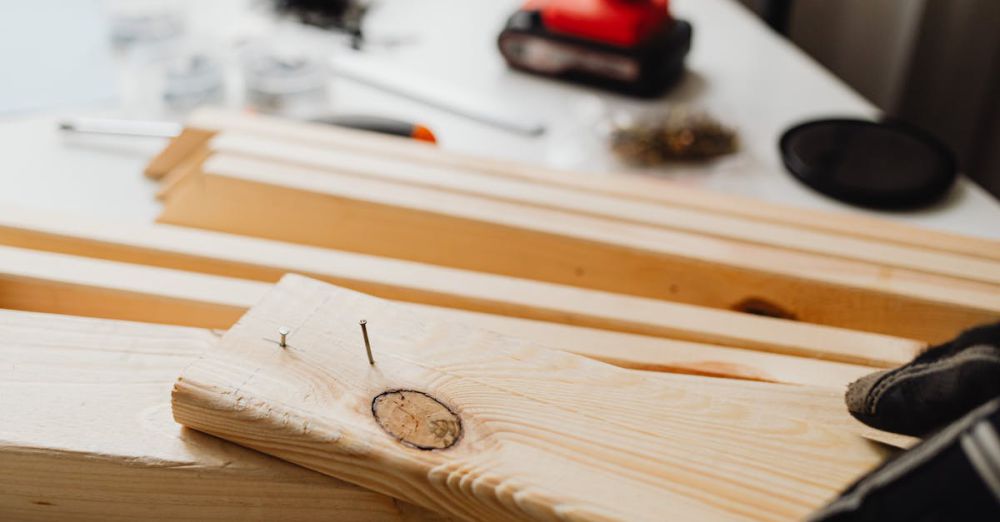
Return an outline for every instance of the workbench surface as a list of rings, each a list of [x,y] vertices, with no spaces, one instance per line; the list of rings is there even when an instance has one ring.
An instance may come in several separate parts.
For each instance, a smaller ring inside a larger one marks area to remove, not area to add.
[[[607,114],[648,110],[681,101],[707,110],[740,131],[742,146],[740,153],[709,164],[662,168],[650,173],[681,183],[798,206],[825,209],[851,209],[799,185],[782,168],[776,141],[784,129],[802,120],[830,115],[871,117],[877,115],[876,108],[767,27],[733,0],[674,0],[675,15],[693,22],[695,35],[685,80],[663,100],[643,102],[508,71],[496,49],[496,36],[508,14],[514,10],[519,1],[391,0],[381,2],[370,18],[370,37],[404,36],[408,44],[369,51],[453,88],[457,97],[471,93],[489,103],[537,118],[549,127],[542,137],[526,137],[494,129],[344,80],[333,80],[333,108],[340,112],[377,114],[418,120],[433,128],[443,148],[579,170],[585,175],[612,176],[625,168],[615,162],[595,129]],[[164,143],[161,139],[62,135],[55,126],[60,117],[78,115],[150,117],[141,105],[123,95],[116,103],[0,116],[0,139],[4,144],[0,162],[0,204],[132,220],[152,220],[160,209],[153,197],[157,184],[140,176],[142,166]],[[888,218],[950,231],[1000,238],[1000,204],[977,186],[963,179],[950,198],[936,207],[919,212],[882,214]],[[230,1],[190,3],[194,31],[212,27],[215,35],[227,32],[210,24],[241,25],[241,7],[246,1]]]

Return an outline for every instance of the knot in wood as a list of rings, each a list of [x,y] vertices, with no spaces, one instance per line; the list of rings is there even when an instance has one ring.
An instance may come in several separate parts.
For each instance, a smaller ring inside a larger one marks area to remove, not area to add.
[[[734,310],[755,315],[793,320],[797,319],[796,315],[776,304],[765,299],[756,297],[748,297],[732,307]]]
[[[462,435],[462,426],[460,417],[439,401],[426,393],[413,390],[390,390],[377,395],[372,401],[372,412],[375,419],[382,429],[403,444],[417,449],[428,450],[445,449],[455,444]]]

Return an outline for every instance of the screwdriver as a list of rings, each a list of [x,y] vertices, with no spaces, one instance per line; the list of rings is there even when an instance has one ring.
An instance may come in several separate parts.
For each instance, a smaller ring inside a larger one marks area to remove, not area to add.
[[[171,138],[179,135],[183,128],[180,123],[165,121],[89,118],[74,118],[61,121],[58,128],[63,131],[96,134],[104,134],[130,136]],[[436,136],[425,126],[387,117],[354,115],[322,117],[311,121],[325,124],[409,138],[430,143],[436,143]]]
[[[358,115],[341,115],[315,119],[311,121],[321,123],[355,129],[411,138],[417,140],[436,144],[436,138],[432,131],[425,126],[387,117]]]

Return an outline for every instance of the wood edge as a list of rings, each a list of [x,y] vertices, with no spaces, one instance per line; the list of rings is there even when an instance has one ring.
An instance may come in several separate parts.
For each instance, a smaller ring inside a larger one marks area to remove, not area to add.
[[[216,131],[192,127],[185,127],[180,134],[169,141],[166,147],[149,162],[143,172],[147,178],[155,180],[161,179],[183,162],[187,157],[199,147],[206,145],[209,139],[215,135]]]
[[[165,175],[160,179],[161,183],[155,195],[156,199],[163,202],[168,200],[172,192],[188,178],[197,175],[200,171],[202,164],[212,155],[212,151],[206,146],[200,146],[193,151]]]

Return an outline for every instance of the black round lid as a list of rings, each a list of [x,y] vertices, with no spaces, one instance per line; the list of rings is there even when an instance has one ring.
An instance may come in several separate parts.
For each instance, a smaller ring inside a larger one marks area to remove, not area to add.
[[[780,139],[780,149],[786,168],[798,179],[815,190],[842,201],[861,206],[883,209],[911,208],[932,203],[946,194],[956,179],[956,167],[953,154],[943,143],[922,130],[897,122],[877,122],[849,119],[823,119],[800,124],[786,131]]]

